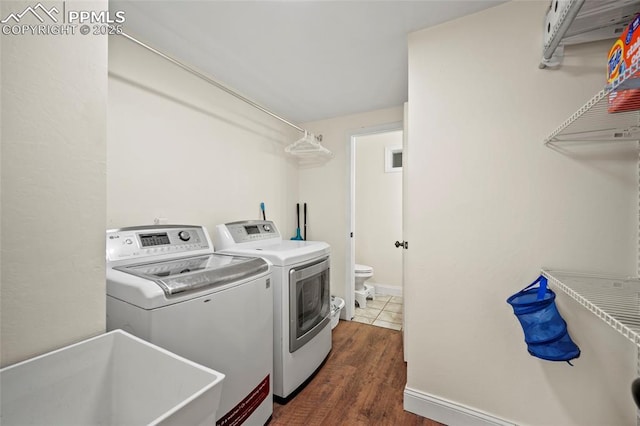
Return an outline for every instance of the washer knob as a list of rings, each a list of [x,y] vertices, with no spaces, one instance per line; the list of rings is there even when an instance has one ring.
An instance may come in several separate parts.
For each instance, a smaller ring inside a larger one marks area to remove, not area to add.
[[[271,226],[269,224],[265,224],[264,223],[263,228],[266,232],[270,232],[271,230]]]
[[[186,241],[190,240],[191,237],[188,231],[180,231],[178,235],[179,237],[182,241]]]

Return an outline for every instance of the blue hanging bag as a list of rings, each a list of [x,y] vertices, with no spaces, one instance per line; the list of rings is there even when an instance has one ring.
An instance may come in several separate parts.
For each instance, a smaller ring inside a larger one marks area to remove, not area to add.
[[[557,309],[555,302],[555,293],[548,287],[547,278],[541,275],[537,280],[517,293],[508,298],[506,302],[511,305],[523,329],[529,353],[533,356],[550,361],[566,361],[571,365],[570,360],[580,357],[580,350],[570,337],[567,329],[567,325]]]

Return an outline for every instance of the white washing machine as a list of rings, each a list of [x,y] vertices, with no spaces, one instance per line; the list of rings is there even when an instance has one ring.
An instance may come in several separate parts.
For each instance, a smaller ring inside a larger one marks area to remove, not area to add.
[[[261,257],[272,263],[272,271],[274,294],[273,346],[274,350],[274,395],[284,400],[293,395],[321,365],[331,350],[330,301],[330,248],[327,243],[318,241],[283,240],[273,221],[244,221],[217,225],[213,236],[216,251],[246,256]]]
[[[184,357],[225,374],[216,425],[263,425],[271,418],[273,407],[273,293],[270,264],[262,259],[213,253],[213,246],[205,228],[200,226],[178,226],[160,225],[107,230],[107,330],[122,329]]]

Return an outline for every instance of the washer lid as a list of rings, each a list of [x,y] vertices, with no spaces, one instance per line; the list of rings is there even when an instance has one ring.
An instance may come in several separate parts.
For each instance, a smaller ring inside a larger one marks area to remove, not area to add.
[[[221,285],[236,281],[240,281],[262,273],[269,269],[268,263],[260,258],[255,258],[217,254],[210,254],[200,256],[179,258],[179,259],[117,267],[114,269],[152,281],[162,288],[166,296],[170,296],[190,290]]]

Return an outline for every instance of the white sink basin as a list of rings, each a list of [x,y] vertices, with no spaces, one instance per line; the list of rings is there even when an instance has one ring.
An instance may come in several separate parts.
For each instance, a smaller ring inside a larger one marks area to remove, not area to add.
[[[184,425],[215,424],[216,412],[220,399],[223,374],[192,362],[120,330],[115,330],[102,335],[5,368],[0,370],[0,422],[3,426],[16,425],[141,425],[145,424]]]

